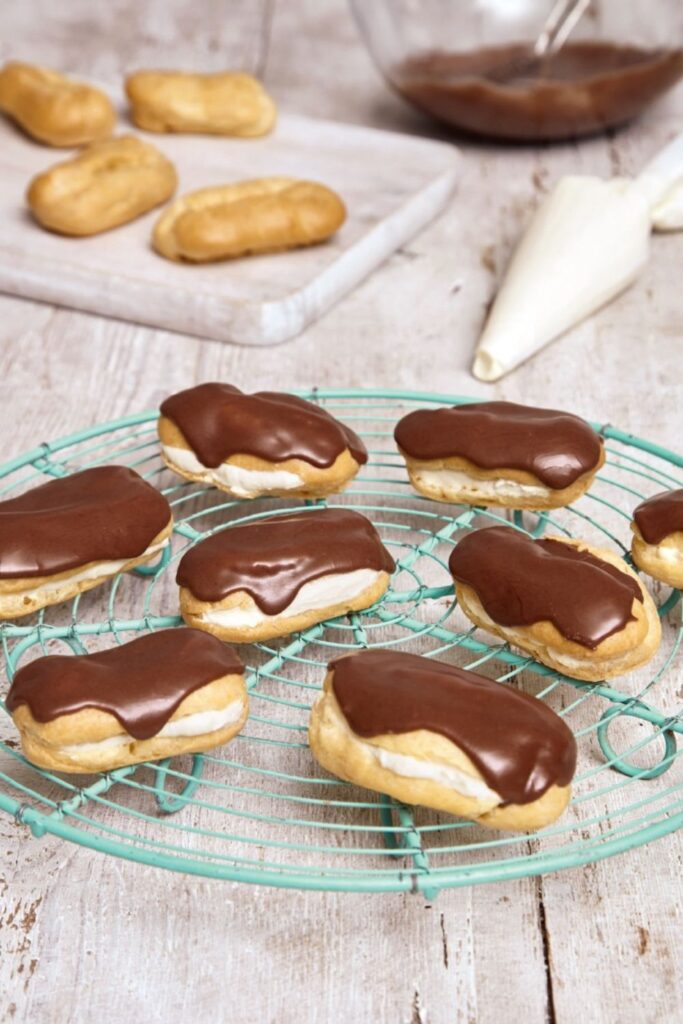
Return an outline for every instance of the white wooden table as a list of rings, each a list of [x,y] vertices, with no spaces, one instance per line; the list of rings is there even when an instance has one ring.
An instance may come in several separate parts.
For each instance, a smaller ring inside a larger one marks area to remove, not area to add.
[[[211,1022],[386,1022],[390,1024],[497,1024],[507,1020],[663,1024],[683,1019],[682,984],[675,965],[683,936],[680,881],[683,836],[673,836],[610,861],[553,876],[443,893],[433,907],[408,896],[301,894],[206,881],[133,865],[46,837],[40,841],[0,816],[0,1021],[75,1024],[86,1021]],[[682,235],[658,238],[650,267],[630,292],[495,387],[477,384],[468,373],[472,347],[513,241],[541,192],[565,169],[629,174],[683,125],[683,90],[679,89],[637,124],[613,138],[551,148],[503,149],[467,144],[461,186],[446,214],[303,336],[274,350],[235,348],[0,296],[0,461],[46,439],[156,404],[166,393],[202,380],[223,379],[245,388],[367,385],[473,394],[563,406],[681,449]],[[221,66],[236,22],[230,4],[156,0],[147,3],[7,0],[0,11],[0,58],[19,56],[114,79],[122,64]],[[359,41],[343,0],[277,2],[265,81],[282,106],[293,111],[415,132],[427,132],[427,125],[386,91]],[[56,7],[77,24],[69,33],[56,21]]]

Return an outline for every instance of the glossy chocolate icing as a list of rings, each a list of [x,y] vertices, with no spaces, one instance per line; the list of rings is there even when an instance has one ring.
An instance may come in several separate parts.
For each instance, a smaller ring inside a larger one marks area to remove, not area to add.
[[[456,581],[472,587],[489,617],[497,624],[507,627],[529,626],[542,621],[550,621],[565,639],[591,649],[635,619],[632,610],[634,598],[642,603],[643,595],[638,581],[588,552],[550,538],[534,540],[511,527],[502,526],[473,531],[462,538],[451,553],[448,566]]]
[[[572,484],[585,473],[595,469],[600,460],[602,447],[600,437],[584,420],[570,413],[521,405],[502,401],[492,401],[435,409],[419,409],[401,418],[395,429],[395,439],[401,450],[412,458],[425,461],[458,456],[483,469],[516,469],[532,473],[549,488],[560,490]]]
[[[658,544],[672,533],[683,532],[683,488],[659,493],[638,505],[634,512],[634,520],[644,540],[649,544]]]
[[[100,466],[50,481],[19,496],[0,503],[0,579],[43,577],[77,568],[92,562],[134,559],[141,555],[171,519],[171,509],[164,496],[131,469],[121,466]]]
[[[194,546],[180,560],[176,582],[202,601],[217,602],[236,591],[246,591],[266,615],[277,615],[284,611],[305,583],[330,574],[346,573],[365,568],[392,573],[394,562],[371,522],[355,511],[340,508],[305,511],[283,516],[274,516],[222,530]]]
[[[297,458],[319,468],[328,468],[347,447],[360,466],[367,462],[367,450],[355,433],[320,407],[293,395],[264,391],[249,395],[226,383],[205,383],[172,395],[163,402],[160,408],[161,413],[175,424],[204,466],[215,468],[234,454],[248,454],[274,463]]]
[[[199,688],[225,675],[243,673],[243,665],[233,650],[215,638],[199,630],[180,628],[149,633],[126,644],[88,655],[52,655],[40,658],[19,669],[13,681],[6,702],[11,713],[23,703],[28,706],[34,719],[43,724],[90,707],[114,715],[125,730],[137,740],[148,740],[162,729],[185,698]]]
[[[415,56],[390,71],[391,82],[416,107],[460,129],[503,139],[554,139],[603,130],[634,117],[663,92],[675,84],[683,73],[683,51],[674,39],[670,50],[658,50],[598,41],[568,41],[558,53],[537,59],[528,44],[516,43],[459,53],[434,52]]]
[[[337,659],[329,667],[334,670],[332,688],[343,714],[354,733],[365,738],[404,733],[425,729],[444,736],[465,752],[487,783],[506,803],[527,804],[539,798],[551,785],[567,786],[575,772],[576,746],[573,735],[562,719],[540,701],[512,688],[475,673],[425,657],[399,652],[372,650]]]

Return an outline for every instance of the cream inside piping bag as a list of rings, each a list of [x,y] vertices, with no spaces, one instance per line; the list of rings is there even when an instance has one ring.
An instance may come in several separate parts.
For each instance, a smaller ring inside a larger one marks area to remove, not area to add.
[[[617,178],[607,181],[591,176],[566,176],[541,203],[514,253],[479,342],[472,369],[474,376],[483,381],[495,381],[520,364],[543,346],[611,300],[633,282],[648,260],[651,229],[674,230],[682,226],[679,207],[683,188],[683,135],[677,137],[634,179]]]
[[[653,229],[660,232],[683,230],[683,179],[673,187],[669,190],[661,201],[657,203],[652,212]]]

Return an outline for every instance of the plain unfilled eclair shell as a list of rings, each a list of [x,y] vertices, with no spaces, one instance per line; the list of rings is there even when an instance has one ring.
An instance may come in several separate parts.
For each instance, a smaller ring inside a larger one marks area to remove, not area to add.
[[[264,135],[273,128],[276,118],[275,104],[260,82],[251,75],[240,72],[207,73],[143,70],[129,75],[125,84],[126,92],[131,104],[131,115],[134,122],[141,129],[154,132],[201,133],[250,138]]]
[[[195,262],[211,262],[252,255],[276,252],[319,243],[331,237],[342,225],[346,217],[345,205],[337,194],[322,184],[289,178],[263,178],[206,188],[182,196],[164,211],[154,227],[152,241],[157,252],[169,260]]]
[[[37,65],[10,61],[0,71],[0,110],[15,121],[26,133],[41,142],[56,147],[80,146],[108,137],[113,131],[116,119],[115,111],[107,95],[91,85],[74,81],[59,73]]]
[[[58,233],[71,236],[89,236],[110,230],[137,218],[170,198],[177,186],[177,175],[171,162],[155,147],[131,135],[109,139],[90,145],[71,158],[55,165],[34,178],[28,188],[27,201],[32,214],[41,226]]]

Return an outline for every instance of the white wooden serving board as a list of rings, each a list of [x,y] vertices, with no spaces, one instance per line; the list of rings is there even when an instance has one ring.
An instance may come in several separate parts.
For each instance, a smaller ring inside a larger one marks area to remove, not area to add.
[[[0,291],[207,338],[251,345],[270,345],[295,336],[365,278],[393,252],[436,216],[451,194],[456,179],[458,151],[450,145],[367,128],[282,114],[274,133],[260,140],[239,140],[187,135],[154,135],[138,132],[159,147],[177,165],[180,193],[211,185],[260,176],[288,175],[321,181],[339,192],[347,205],[348,219],[336,237],[323,245],[289,252],[204,265],[174,264],[153,253],[149,239],[158,210],[118,229],[87,239],[69,239],[42,230],[29,216],[23,195],[32,176],[70,154],[32,143],[8,122],[0,122]],[[124,120],[119,130],[132,130]]]

